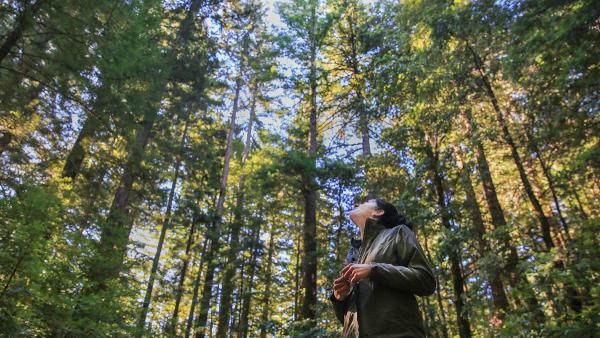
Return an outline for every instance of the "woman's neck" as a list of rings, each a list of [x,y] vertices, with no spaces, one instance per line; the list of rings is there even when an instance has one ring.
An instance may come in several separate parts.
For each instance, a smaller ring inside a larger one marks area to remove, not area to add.
[[[358,228],[359,228],[360,234],[360,239],[362,240],[364,236],[364,232],[366,223],[366,221],[368,217],[361,217],[354,220],[354,221]]]

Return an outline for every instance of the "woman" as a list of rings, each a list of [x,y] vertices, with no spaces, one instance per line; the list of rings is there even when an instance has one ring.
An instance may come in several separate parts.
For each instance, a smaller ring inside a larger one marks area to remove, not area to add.
[[[343,337],[425,337],[425,330],[422,317],[415,296],[426,296],[435,293],[436,281],[431,268],[412,230],[412,226],[396,209],[392,204],[380,199],[372,199],[360,205],[350,212],[350,219],[360,228],[361,240],[351,238],[351,247],[346,261],[347,265],[341,270],[340,277],[335,280],[330,298],[338,318],[344,324]]]

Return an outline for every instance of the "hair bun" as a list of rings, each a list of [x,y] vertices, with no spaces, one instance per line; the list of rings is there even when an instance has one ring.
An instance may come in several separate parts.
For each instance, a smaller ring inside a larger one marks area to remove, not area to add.
[[[396,218],[396,224],[399,225],[403,224],[405,225],[412,230],[413,228],[412,223],[408,221],[404,215],[400,214],[398,214],[398,216]]]

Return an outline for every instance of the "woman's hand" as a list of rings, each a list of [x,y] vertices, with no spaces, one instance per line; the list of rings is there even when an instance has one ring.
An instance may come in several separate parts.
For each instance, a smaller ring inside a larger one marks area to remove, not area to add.
[[[334,292],[334,295],[337,300],[342,300],[350,291],[351,286],[350,281],[345,278],[342,276],[334,280],[333,288]]]
[[[357,264],[351,263],[346,266],[341,272],[343,278],[348,279],[352,283],[357,283],[361,280],[369,276],[371,271],[371,264]]]

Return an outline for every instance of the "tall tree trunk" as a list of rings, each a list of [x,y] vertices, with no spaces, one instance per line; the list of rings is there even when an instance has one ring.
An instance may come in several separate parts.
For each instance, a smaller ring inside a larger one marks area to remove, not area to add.
[[[508,275],[509,285],[515,289],[520,282],[528,285],[528,281],[522,276],[518,270],[518,265],[519,259],[517,251],[509,236],[503,210],[497,196],[497,192],[492,178],[491,173],[484,148],[479,136],[478,128],[472,116],[470,109],[466,108],[463,112],[468,136],[471,140],[475,151],[478,173],[481,180],[484,192],[484,196],[492,219],[492,224],[495,231],[499,232],[500,240],[502,247],[501,252],[507,254],[505,268]],[[530,294],[526,300],[530,311],[535,314],[537,323],[541,323],[545,320],[544,315],[535,296]],[[519,302],[517,298],[514,299]]]
[[[182,160],[182,154],[189,125],[189,114],[187,114],[183,132],[179,146],[175,168],[168,198],[166,211],[164,220],[152,265],[147,287],[138,322],[138,336],[141,336],[146,319],[149,306],[151,301],[152,293],[162,251],[167,231],[171,223],[171,215],[173,202]]]
[[[437,302],[440,313],[441,318],[441,327],[442,333],[444,338],[449,338],[449,334],[448,331],[446,314],[441,296],[440,284],[435,289]],[[424,247],[427,258],[430,262],[434,262],[433,261],[428,245],[428,241],[427,236],[424,236]]]
[[[316,284],[317,274],[317,248],[316,241],[317,235],[316,212],[317,205],[316,186],[315,178],[312,174],[308,174],[304,179],[303,186],[303,193],[305,205],[304,212],[304,244],[303,269],[303,277],[304,299],[302,307],[302,319],[315,319],[316,314],[317,292]],[[314,167],[317,150],[317,95],[316,62],[317,45],[316,38],[316,5],[312,4],[311,24],[310,73],[310,98],[309,143],[308,155]]]
[[[101,231],[101,237],[96,255],[89,264],[87,273],[90,281],[89,291],[100,290],[106,290],[106,283],[116,278],[121,271],[133,222],[133,216],[130,209],[133,201],[134,193],[132,189],[134,181],[142,174],[142,164],[145,153],[145,149],[150,139],[153,126],[158,114],[158,102],[151,102],[146,105],[142,123],[138,128],[136,137],[129,148],[129,156],[111,206],[107,220]],[[194,20],[194,16],[189,12],[181,26],[187,29],[180,29],[178,33],[178,40],[182,40],[190,34],[191,26],[190,20]],[[203,0],[194,0],[190,10],[199,8]]]
[[[223,291],[221,295],[219,310],[219,321],[217,329],[217,337],[223,337],[227,336],[228,326],[231,307],[231,296],[233,287],[235,271],[239,262],[237,258],[240,252],[239,240],[239,236],[242,224],[242,212],[244,205],[244,193],[245,175],[240,175],[238,185],[238,191],[234,213],[234,220],[231,226],[231,236],[226,265],[224,269],[223,286]],[[249,154],[252,140],[252,129],[255,116],[256,103],[258,92],[257,83],[254,82],[252,88],[252,100],[245,144],[240,165],[243,166]]]
[[[272,275],[272,265],[275,241],[274,242],[275,232],[275,226],[274,222],[271,226],[269,237],[268,250],[267,263],[265,271],[265,290],[263,296],[262,303],[261,323],[260,334],[260,338],[267,338],[267,323],[269,319],[269,311],[271,291]]]
[[[569,231],[569,226],[564,216],[563,215],[555,185],[553,177],[551,171],[543,157],[543,154],[536,141],[534,137],[525,126],[523,129],[529,147],[531,151],[535,153],[535,157],[537,158],[543,173],[544,177],[545,177],[549,187],[558,217],[559,217],[563,230],[565,236],[567,241],[567,249],[571,250],[570,249],[572,241]]]
[[[294,288],[294,320],[298,320],[300,317],[300,307],[301,289],[300,284],[301,264],[300,260],[302,251],[301,241],[302,233],[302,229],[299,228],[297,232],[296,247],[296,256],[294,282],[295,287]]]
[[[342,189],[340,188],[338,192],[337,206],[338,208],[338,227],[336,231],[336,241],[335,246],[336,262],[341,262],[345,260],[342,254],[342,237],[344,221],[345,219],[344,208],[342,204]]]
[[[590,218],[589,217],[585,210],[582,202],[577,191],[577,187],[575,186],[571,186],[573,187],[568,188],[572,194],[575,198],[579,210],[580,216],[582,220],[586,221]]]
[[[95,113],[89,113],[79,133],[77,138],[70,151],[65,161],[62,173],[62,177],[66,177],[74,179],[78,176],[81,171],[83,162],[86,155],[86,142],[93,137],[95,133],[102,124],[106,123],[106,118],[104,113],[107,111],[106,107],[107,101],[110,97],[107,92],[109,88],[103,84],[96,92],[96,98],[94,102],[92,110]]]
[[[198,271],[194,280],[192,296],[192,301],[188,315],[186,326],[185,334],[185,338],[189,338],[191,334],[191,331],[194,320],[194,315],[197,302],[198,298],[198,294],[202,273],[203,268],[205,259],[204,259],[207,251],[208,237],[205,237],[203,243],[201,256],[199,265],[198,266]]]
[[[98,124],[97,117],[93,116],[88,116],[72,148],[68,155],[63,168],[62,175],[64,177],[68,177],[73,179],[79,174],[85,155],[84,142],[92,136],[95,131]]]
[[[191,224],[186,245],[185,254],[180,271],[178,284],[175,293],[175,306],[171,318],[171,322],[169,328],[168,333],[175,335],[177,334],[177,330],[179,313],[179,309],[183,292],[184,284],[187,274],[189,263],[189,258],[192,248],[194,242],[194,238],[196,227],[198,221],[196,217],[194,217]]]
[[[251,235],[252,241],[250,247],[251,255],[249,265],[249,270],[248,284],[243,293],[242,309],[241,311],[237,338],[244,338],[248,337],[248,327],[249,329],[248,321],[252,299],[254,284],[254,279],[258,264],[258,255],[260,235],[260,229],[262,222],[258,222],[254,227]]]
[[[244,48],[240,56],[240,64],[239,73],[236,82],[232,111],[227,139],[226,150],[224,161],[223,171],[214,219],[207,234],[210,240],[209,247],[207,254],[207,270],[205,276],[201,301],[199,305],[199,311],[198,318],[195,324],[196,338],[204,338],[205,334],[205,330],[208,318],[208,314],[214,280],[214,272],[218,264],[217,260],[218,258],[217,254],[220,249],[220,228],[222,225],[222,219],[231,157],[232,151],[232,146],[235,129],[236,118],[239,107],[239,100],[242,84],[242,79],[245,67],[243,56],[247,50]]]
[[[457,146],[455,152],[459,160],[460,165],[459,169],[462,171],[462,185],[466,194],[465,204],[470,213],[473,225],[473,233],[477,242],[477,246],[479,253],[483,256],[490,253],[490,246],[488,242],[484,237],[486,231],[482,214],[470,176],[460,152]],[[492,271],[486,272],[487,277],[492,291],[492,297],[497,316],[502,319],[509,306],[508,301],[501,278],[500,269],[498,266],[490,267]]]
[[[236,337],[240,335],[239,328],[239,322],[241,310],[244,288],[245,287],[246,267],[244,260],[242,259],[240,262],[240,270],[239,281],[234,292],[236,296],[233,303],[232,318],[230,325],[232,329],[230,333],[230,337]]]
[[[501,110],[496,96],[489,79],[484,69],[483,63],[479,56],[471,46],[467,42],[467,46],[472,55],[487,94],[492,103],[498,121],[501,127],[505,141],[510,147],[512,156],[519,173],[522,183],[536,214],[541,226],[542,236],[547,250],[549,251],[555,246],[552,240],[550,221],[546,216],[541,205],[534,192],[517,149],[517,147],[511,135],[506,121]],[[567,295],[571,308],[577,312],[581,312],[581,303],[575,289],[567,287]],[[564,270],[564,262],[561,260],[557,260],[554,265],[559,269]]]
[[[129,156],[114,197],[106,223],[102,228],[100,241],[97,245],[97,254],[90,262],[87,274],[91,283],[88,290],[94,292],[107,290],[107,283],[117,277],[121,271],[133,222],[133,217],[131,213],[131,206],[134,196],[133,183],[142,173],[142,164],[146,149],[156,117],[156,110],[149,107],[141,126],[138,127],[138,131],[135,139],[130,147]]]
[[[7,57],[10,51],[17,43],[21,38],[23,33],[33,18],[40,8],[48,0],[39,0],[32,4],[26,2],[22,11],[17,15],[13,29],[7,34],[5,39],[0,48],[0,64]]]
[[[510,132],[502,110],[501,110],[496,96],[489,79],[484,69],[483,63],[479,56],[467,41],[467,47],[471,53],[485,91],[489,98],[496,114],[496,118],[501,127],[504,140],[509,146],[511,150],[511,154],[519,173],[520,178],[526,193],[534,209],[536,215],[541,226],[542,237],[546,246],[547,251],[551,249],[555,246],[552,241],[550,230],[550,223],[544,212],[542,207],[538,199],[535,195],[519,154],[517,147]]]
[[[362,148],[362,153],[365,165],[365,176],[367,179],[367,197],[371,199],[376,197],[377,193],[372,183],[368,178],[367,171],[369,167],[369,160],[371,156],[370,141],[369,133],[368,116],[365,100],[361,86],[361,82],[359,78],[356,82],[357,84],[354,89],[357,101],[358,118],[358,128],[361,134]],[[356,34],[354,29],[353,16],[355,12],[355,2],[353,1],[347,13],[348,13],[347,18],[350,36],[348,41],[351,53],[351,62],[353,77],[358,79],[361,75],[358,60],[356,41]]]
[[[449,257],[451,268],[451,273],[454,290],[454,303],[457,316],[457,322],[460,338],[471,337],[471,332],[469,318],[468,314],[464,306],[463,297],[464,292],[463,287],[464,282],[462,272],[460,266],[460,257],[458,248],[452,248],[449,253]],[[429,161],[429,169],[434,185],[437,199],[437,203],[440,210],[442,224],[448,231],[452,231],[450,212],[446,203],[446,198],[443,185],[442,174],[439,170],[439,165],[438,154],[433,149],[428,140],[425,150]]]

